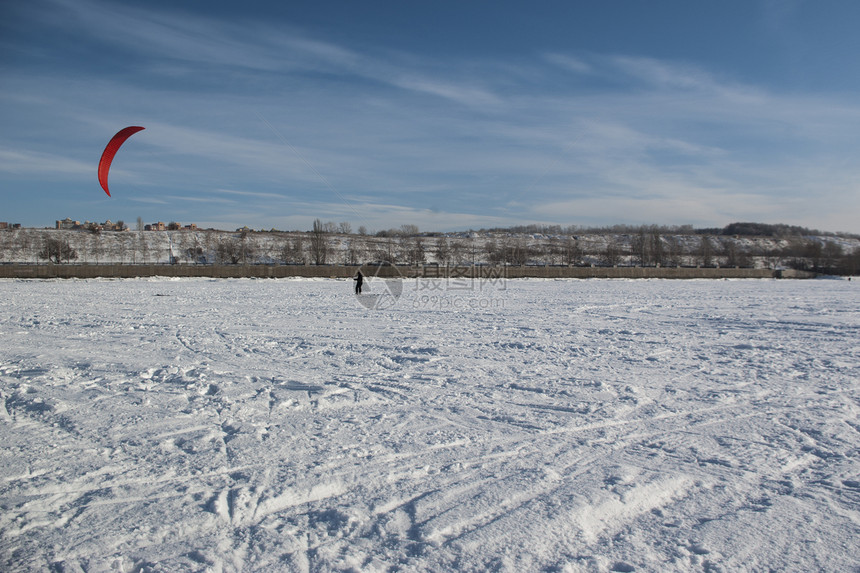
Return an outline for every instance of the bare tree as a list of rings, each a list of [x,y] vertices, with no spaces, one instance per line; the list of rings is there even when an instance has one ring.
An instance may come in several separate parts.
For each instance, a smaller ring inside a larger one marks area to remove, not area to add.
[[[839,265],[839,261],[844,257],[844,249],[837,243],[830,241],[826,241],[823,246],[822,251],[822,270],[829,272],[834,272]]]
[[[622,250],[618,242],[615,238],[611,238],[606,244],[601,257],[603,263],[607,266],[616,266],[621,262],[622,256]]]
[[[631,244],[633,259],[639,266],[647,266],[649,261],[648,245],[649,243],[644,227],[640,227],[639,231],[632,239]]]
[[[242,257],[242,251],[240,242],[234,236],[224,236],[216,243],[216,258],[219,264],[238,264]]]
[[[332,221],[328,221],[322,225],[325,233],[334,234],[338,232],[338,225]]]
[[[328,258],[330,249],[330,245],[327,228],[329,224],[323,224],[320,219],[315,219],[314,221],[310,239],[310,248],[311,258],[315,265],[320,265],[325,264]]]
[[[383,255],[380,259],[395,265],[402,255],[400,244],[399,242],[393,234],[388,234],[384,239],[382,246]]]
[[[395,254],[394,259],[390,262],[402,264],[411,264],[412,260],[412,242],[410,238],[405,236],[396,235],[392,237],[394,245],[393,250]]]
[[[546,260],[551,265],[557,264],[557,260],[559,265],[564,259],[566,249],[559,237],[551,237],[546,247]]]
[[[47,260],[59,264],[63,262],[67,263],[78,258],[76,251],[70,245],[68,240],[49,237],[45,239],[42,250],[38,254],[39,258]]]
[[[34,240],[35,240],[31,231],[27,229],[22,229],[20,230],[16,230],[15,234],[16,240],[16,245],[20,254],[20,258],[22,259],[26,258],[28,253],[32,252]]]
[[[89,255],[86,260],[92,261],[98,264],[102,253],[102,241],[101,230],[97,231],[92,231],[90,235],[89,234],[86,242]],[[92,228],[97,229],[97,226]]]
[[[305,251],[305,245],[304,240],[300,235],[291,240],[288,238],[284,240],[281,250],[281,257],[286,264],[306,264]]]
[[[197,233],[191,232],[187,232],[179,235],[177,246],[182,257],[187,262],[197,264],[201,262],[205,262],[205,258],[203,255],[203,249],[199,241]]]
[[[399,255],[398,260],[405,261],[409,264],[414,266],[426,263],[426,251],[423,239],[418,236],[412,236],[410,237],[403,237],[399,242]]]
[[[637,264],[641,266],[660,266],[666,264],[666,257],[663,239],[659,227],[655,225],[649,227],[643,226],[639,228],[638,232],[633,238],[631,242],[633,257]]]
[[[499,247],[495,239],[492,238],[484,244],[484,248],[488,262],[491,264],[499,264],[504,262],[504,252]]]
[[[665,266],[679,266],[682,262],[682,245],[676,236],[668,236],[664,238],[666,243]]]
[[[111,233],[111,241],[109,247],[108,256],[111,262],[115,262],[124,263],[126,246],[126,241],[127,233]]]
[[[782,254],[780,249],[773,246],[774,245],[769,245],[768,247],[764,248],[761,254],[765,261],[768,268],[775,269],[778,265],[781,258]]]
[[[566,255],[566,264],[571,266],[578,264],[582,256],[582,249],[578,240],[571,235],[568,237]]]
[[[709,237],[707,236],[701,236],[699,246],[696,255],[697,264],[703,267],[711,267],[714,263],[714,250]]]
[[[476,265],[479,261],[480,249],[476,240],[477,235],[473,234],[471,238],[467,243],[467,247],[469,255],[469,261],[472,266]]]
[[[241,264],[249,264],[258,254],[259,247],[255,238],[248,230],[243,229],[239,236],[240,258]]]
[[[202,249],[203,251],[202,262],[206,263],[210,261],[210,260],[214,261],[214,253],[213,253],[216,236],[215,232],[211,231],[204,231],[204,236]]]
[[[189,254],[189,245],[187,240],[187,236],[185,233],[181,233],[173,236],[173,246],[177,252],[176,258],[178,262],[189,262],[192,258]]]
[[[752,260],[745,248],[744,248],[735,241],[730,240],[725,243],[723,253],[726,266],[731,267],[748,267],[752,266]]]
[[[366,245],[362,239],[353,238],[348,241],[345,256],[345,261],[347,265],[357,265],[363,260],[366,254]]]
[[[387,240],[386,242],[382,242],[376,239],[369,239],[369,241],[366,245],[366,252],[369,259],[376,261],[385,261],[390,262],[390,258]]]
[[[339,232],[342,234],[348,235],[352,233],[352,228],[350,223],[345,221],[339,224]]]
[[[528,261],[531,253],[529,246],[525,239],[521,237],[516,237],[507,248],[506,261],[510,264],[518,266],[524,266]]]
[[[468,251],[464,242],[460,239],[451,239],[449,247],[449,261],[459,265],[467,262],[468,255]]]
[[[433,249],[433,253],[436,259],[439,264],[446,264],[450,262],[451,254],[451,249],[447,237],[442,236],[437,238]]]
[[[665,252],[663,240],[659,228],[655,225],[650,228],[649,242],[650,262],[655,266],[665,266]]]
[[[182,252],[187,262],[192,262],[196,264],[200,262],[203,258],[203,251],[201,247],[190,246],[185,248]]]

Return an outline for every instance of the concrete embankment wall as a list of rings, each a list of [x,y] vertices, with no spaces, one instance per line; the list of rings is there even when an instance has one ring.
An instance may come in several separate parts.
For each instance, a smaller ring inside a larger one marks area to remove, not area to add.
[[[350,278],[356,273],[358,266],[242,265],[181,265],[59,264],[6,264],[0,266],[0,278],[28,278],[41,279],[64,278],[119,278],[152,277],[267,278],[306,277],[335,278]],[[486,266],[426,267],[396,267],[384,266],[365,274],[393,277],[433,277],[460,276],[498,278],[657,278],[665,279],[730,278],[812,278],[816,274],[802,271],[734,268],[645,267],[493,267]]]
[[[13,265],[0,265],[0,278],[113,278],[160,277],[255,278],[314,277],[351,277],[356,272],[356,267],[326,266],[305,266],[283,265],[276,266],[260,265],[186,265],[182,264],[170,265],[145,264],[137,265],[107,264],[83,264]]]

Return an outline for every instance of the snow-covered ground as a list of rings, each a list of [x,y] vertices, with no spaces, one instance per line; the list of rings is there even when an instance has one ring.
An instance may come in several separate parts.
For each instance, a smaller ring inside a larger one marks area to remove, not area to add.
[[[736,571],[851,571],[860,565],[860,282],[844,280],[789,281],[521,280],[490,284],[406,281],[396,306],[368,309],[382,285],[374,282],[361,302],[351,294],[351,280],[152,280],[0,281],[0,570],[7,571]]]

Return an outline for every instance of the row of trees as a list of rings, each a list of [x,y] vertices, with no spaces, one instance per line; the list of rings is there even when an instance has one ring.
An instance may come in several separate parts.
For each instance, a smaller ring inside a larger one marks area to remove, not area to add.
[[[698,236],[685,241],[674,235],[664,236],[657,229],[643,230],[631,237],[611,236],[608,240],[591,238],[559,237],[535,241],[522,236],[493,236],[480,238],[428,237],[403,233],[388,233],[374,237],[334,235],[316,223],[312,232],[284,238],[275,252],[263,253],[260,245],[250,235],[224,236],[217,244],[215,262],[233,264],[254,262],[266,257],[275,262],[290,264],[337,264],[356,265],[371,260],[387,261],[394,264],[421,265],[429,262],[457,265],[481,264],[504,265],[544,264],[548,265],[663,266],[743,267],[764,266],[774,268],[780,266],[823,272],[857,273],[860,251],[846,251],[835,242],[796,238],[776,246],[772,243],[757,243],[747,246],[738,241],[710,236]],[[185,258],[193,261],[195,252],[189,252]]]
[[[508,265],[540,264],[551,265],[719,266],[740,267],[761,266],[774,268],[784,266],[821,272],[858,273],[860,249],[844,249],[839,242],[818,237],[792,237],[788,239],[740,239],[723,235],[665,235],[659,227],[640,227],[635,234],[535,236],[502,233],[462,236],[429,236],[418,234],[415,228],[401,228],[371,235],[344,234],[342,225],[334,227],[317,220],[309,233],[278,233],[187,231],[168,233],[67,233],[32,229],[0,233],[0,260],[44,260],[56,263],[84,262],[173,262],[207,264],[337,264],[356,265],[373,260],[410,265],[433,263],[458,265],[479,264]]]
[[[704,236],[683,243],[677,236],[662,236],[657,231],[639,233],[626,242],[614,237],[604,242],[571,237],[534,241],[521,237],[462,238],[391,235],[371,237],[333,235],[318,227],[311,232],[284,237],[280,242],[260,244],[252,234],[224,235],[215,244],[214,249],[204,250],[200,245],[187,247],[181,252],[185,262],[214,262],[222,264],[247,264],[257,262],[322,265],[329,264],[358,265],[370,260],[387,261],[393,264],[420,265],[432,262],[444,265],[469,265],[473,264],[516,265],[536,264],[555,265],[655,266],[750,267],[757,265],[774,268],[782,265],[799,269],[823,272],[853,273],[857,271],[860,252],[845,252],[838,244],[810,239],[795,239],[783,246],[770,248],[746,247],[737,241]],[[214,252],[214,260],[207,260],[206,252]]]
[[[857,238],[856,235],[823,232],[805,227],[782,224],[770,224],[750,222],[735,222],[720,228],[695,228],[691,225],[626,225],[622,224],[609,226],[589,227],[573,225],[566,226],[558,225],[523,225],[504,228],[481,229],[481,233],[494,233],[544,235],[562,236],[567,235],[634,235],[644,232],[656,231],[664,235],[705,235],[786,238],[805,236],[843,236]]]

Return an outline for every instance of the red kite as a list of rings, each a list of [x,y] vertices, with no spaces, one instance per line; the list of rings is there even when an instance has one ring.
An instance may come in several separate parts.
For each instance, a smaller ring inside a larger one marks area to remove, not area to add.
[[[129,126],[116,133],[107,145],[101,157],[98,168],[98,178],[101,186],[109,197],[111,195],[108,186],[108,176],[112,160],[123,143],[132,135],[146,128],[136,126]]]

